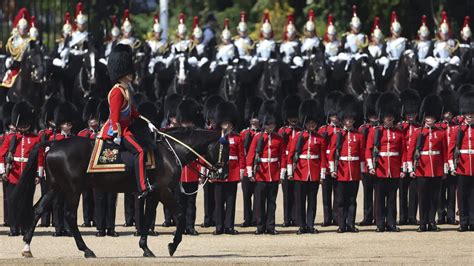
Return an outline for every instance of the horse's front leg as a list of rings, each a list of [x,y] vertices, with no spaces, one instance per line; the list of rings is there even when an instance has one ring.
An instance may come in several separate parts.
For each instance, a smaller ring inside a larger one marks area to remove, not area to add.
[[[173,256],[178,246],[182,240],[182,236],[185,230],[186,222],[184,214],[183,209],[178,202],[181,195],[177,194],[175,195],[170,188],[168,188],[160,194],[160,198],[164,206],[169,209],[177,223],[176,227],[177,227],[173,238],[173,242],[168,244],[168,249],[170,256]],[[178,189],[177,193],[180,193]]]
[[[146,212],[145,213],[143,207],[145,203],[145,199],[141,198],[143,199],[139,199],[139,205],[140,207],[138,209],[140,220],[141,221],[139,225],[140,234],[139,247],[144,251],[143,256],[146,257],[155,257],[154,253],[148,248],[147,243],[148,232],[150,227],[150,225],[152,218],[153,212],[150,211],[150,208],[146,208]]]

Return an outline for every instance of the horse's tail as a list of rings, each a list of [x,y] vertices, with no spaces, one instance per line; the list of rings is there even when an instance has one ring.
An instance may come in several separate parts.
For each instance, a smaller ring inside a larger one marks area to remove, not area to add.
[[[51,142],[47,141],[35,145],[33,149],[31,150],[26,167],[25,167],[13,192],[9,197],[9,206],[15,206],[15,211],[9,213],[9,223],[14,226],[20,226],[27,229],[33,223],[33,199],[36,185],[35,182],[36,173],[38,162],[38,156],[42,149],[40,149]]]

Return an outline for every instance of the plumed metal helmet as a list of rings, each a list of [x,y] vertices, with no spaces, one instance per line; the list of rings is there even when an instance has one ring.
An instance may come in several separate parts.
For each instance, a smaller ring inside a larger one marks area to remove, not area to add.
[[[96,119],[97,117],[97,107],[100,101],[99,99],[95,98],[90,98],[86,103],[83,109],[82,117],[82,121],[84,122],[88,122],[89,120]]]
[[[40,123],[43,128],[45,128],[49,126],[51,126],[47,124],[52,121],[54,124],[54,112],[55,108],[59,105],[60,101],[59,98],[55,97],[50,97],[52,98],[47,99],[43,105],[41,109],[41,118]]]
[[[326,95],[324,102],[324,111],[325,117],[329,117],[335,115],[337,115],[336,107],[338,100],[344,96],[344,95],[342,92],[338,91],[333,91]]]
[[[299,120],[303,127],[305,123],[309,121],[315,121],[316,123],[321,124],[324,119],[322,108],[318,100],[310,99],[302,102],[299,109]]]
[[[145,101],[139,105],[137,109],[138,113],[143,116],[150,120],[153,124],[158,125],[162,119],[162,118],[159,112],[158,108],[155,103],[149,101]]]
[[[205,107],[204,114],[206,121],[215,121],[216,117],[215,110],[216,112],[217,105],[225,101],[224,100],[222,97],[221,97],[217,95],[212,95],[207,99],[205,103]]]
[[[377,116],[376,107],[376,102],[380,95],[379,93],[371,93],[364,99],[363,108],[364,114],[364,118],[366,121],[369,117],[373,116]]]
[[[108,101],[105,99],[100,101],[97,107],[96,114],[97,112],[97,117],[99,121],[100,124],[102,125],[106,123],[109,117],[110,112],[109,107]]]
[[[8,130],[9,126],[13,124],[12,121],[11,116],[12,118],[12,111],[15,104],[14,102],[6,102],[2,107],[1,111],[2,113],[2,119],[4,128]]]
[[[459,99],[459,112],[461,115],[468,114],[474,114],[474,92],[469,92],[462,94]]]
[[[177,94],[169,94],[171,95],[167,95],[164,102],[164,115],[167,119],[176,117],[176,112],[178,104],[180,103],[183,97],[181,95]]]
[[[301,100],[299,96],[295,95],[289,95],[284,99],[281,112],[282,119],[286,124],[286,121],[290,118],[298,118],[298,113],[301,102]]]
[[[271,124],[276,124],[277,126],[281,123],[279,123],[278,108],[278,104],[276,101],[272,100],[267,100],[262,103],[262,104],[259,111],[259,120],[262,124],[262,126],[268,125]]]
[[[423,100],[420,107],[420,116],[423,120],[426,117],[434,117],[437,121],[441,119],[442,114],[443,110],[443,102],[441,98],[437,95],[427,95]]]
[[[348,95],[344,95],[344,96],[340,98],[336,105],[337,114],[339,121],[341,121],[342,122],[344,118],[352,118],[357,122],[361,121],[362,111],[361,105],[359,101],[354,97],[356,96]]]
[[[234,127],[238,127],[238,121],[239,123],[237,107],[233,103],[229,102],[223,102],[219,104],[218,104],[216,108],[216,124],[220,126],[223,122],[227,122],[231,123]]]
[[[109,56],[108,62],[107,63],[107,67],[111,82],[117,82],[121,78],[127,75],[135,73],[134,69],[132,57],[132,50],[131,46],[123,44],[118,44],[113,47],[112,51]]]
[[[245,121],[249,121],[254,118],[258,118],[258,114],[261,104],[262,106],[263,101],[260,97],[256,96],[252,96],[252,97],[247,98],[245,106],[245,110],[244,115]]]
[[[409,114],[418,113],[419,111],[420,102],[421,100],[418,92],[412,89],[406,89],[400,93],[400,98],[402,106],[402,116],[406,115],[404,114]]]
[[[456,93],[451,90],[445,89],[438,93],[443,102],[443,112],[445,113],[450,112],[454,115],[457,115],[458,111],[458,101]]]
[[[30,104],[26,102],[19,102],[14,105],[12,110],[11,117],[11,123],[17,127],[32,126],[34,122],[34,113],[33,106]]]
[[[199,127],[203,127],[204,125],[204,118],[202,110],[202,107],[195,99],[189,98],[185,99],[184,99],[178,104],[177,108],[176,119],[178,123],[192,123],[196,126]]]
[[[77,109],[75,105],[70,102],[66,101],[61,103],[55,108],[54,115],[54,121],[56,126],[58,127],[67,122],[74,123],[76,122]]]
[[[392,116],[395,118],[395,122],[398,122],[400,118],[400,113],[401,103],[399,99],[395,94],[390,92],[386,92],[386,93],[381,94],[378,98],[375,104],[375,111],[380,119],[382,119],[386,116]]]

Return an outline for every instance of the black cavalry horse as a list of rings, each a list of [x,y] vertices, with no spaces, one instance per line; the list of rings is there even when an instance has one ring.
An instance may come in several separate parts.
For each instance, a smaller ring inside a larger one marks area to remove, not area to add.
[[[405,52],[400,58],[400,59],[395,65],[391,75],[386,83],[384,87],[384,91],[389,91],[394,92],[397,96],[404,90],[408,88],[412,88],[416,87],[416,84],[420,77],[420,68],[418,59],[415,53],[411,50]],[[376,80],[382,77],[376,76]]]
[[[344,89],[344,92],[354,96],[361,100],[365,98],[365,96],[375,91],[375,81],[373,76],[370,70],[370,66],[368,62],[368,59],[365,55],[357,59],[352,59],[349,72]]]
[[[258,83],[256,92],[256,96],[258,96],[265,100],[274,100],[280,103],[282,102],[284,97],[281,86],[280,69],[279,62],[273,59],[271,59],[266,61],[260,62],[255,66],[255,69],[248,70],[258,75],[259,72],[262,75],[257,79]]]
[[[111,173],[89,174],[86,171],[93,147],[92,141],[86,138],[74,137],[53,143],[46,157],[45,171],[47,176],[48,190],[34,206],[34,216],[31,212],[32,210],[34,187],[34,172],[36,167],[38,150],[41,145],[37,145],[30,155],[28,163],[11,200],[13,205],[18,206],[18,211],[12,219],[13,224],[21,224],[17,221],[27,220],[21,223],[29,229],[23,239],[26,244],[21,254],[26,257],[32,257],[30,246],[36,225],[43,212],[50,208],[52,200],[57,193],[64,193],[67,209],[66,218],[79,250],[83,251],[86,258],[95,257],[95,253],[86,246],[77,227],[77,210],[81,193],[86,187],[115,192],[134,192],[136,188],[135,180],[130,173]],[[179,192],[181,166],[195,160],[197,156],[183,146],[166,137],[160,138],[156,142],[149,132],[143,133],[147,124],[139,126],[141,134],[135,134],[138,140],[148,139],[146,147],[155,146],[154,152],[156,163],[156,169],[147,171],[151,183],[156,184],[157,189],[146,199],[155,202],[152,207],[147,207],[144,214],[140,209],[141,221],[146,221],[140,225],[140,235],[139,246],[144,250],[143,257],[155,257],[147,245],[147,235],[150,224],[156,214],[156,206],[159,200],[170,210],[174,213],[178,222],[173,242],[168,244],[169,255],[173,255],[182,239],[182,235],[185,229],[185,223],[183,210],[179,209],[176,190]],[[211,163],[221,162],[226,163],[222,158],[228,158],[228,146],[219,142],[220,132],[197,129],[182,129],[178,128],[167,133],[194,149],[197,153],[201,154]],[[212,166],[211,172],[215,173],[216,169]],[[144,123],[141,119],[134,123]],[[26,220],[22,217],[35,217]]]
[[[325,62],[324,53],[318,50],[316,54],[308,56],[310,57],[305,64],[305,69],[302,78],[297,87],[298,89],[297,93],[301,99],[323,99],[326,91],[327,81],[327,76]]]

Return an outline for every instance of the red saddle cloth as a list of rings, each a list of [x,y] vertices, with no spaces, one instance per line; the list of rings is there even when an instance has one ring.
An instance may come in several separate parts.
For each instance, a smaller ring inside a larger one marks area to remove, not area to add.
[[[11,88],[13,85],[17,77],[20,72],[20,69],[18,68],[14,69],[11,69],[5,73],[5,77],[4,77],[1,85],[0,86],[7,88]]]

